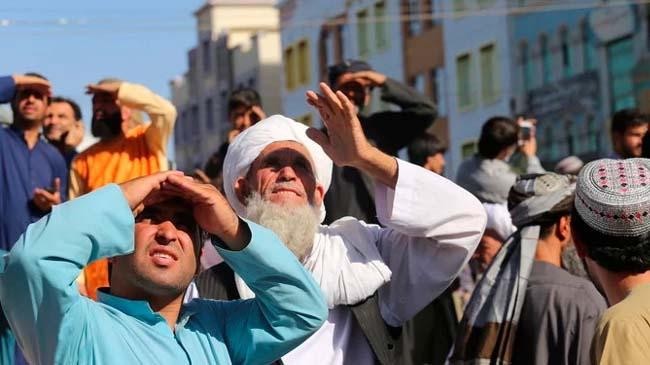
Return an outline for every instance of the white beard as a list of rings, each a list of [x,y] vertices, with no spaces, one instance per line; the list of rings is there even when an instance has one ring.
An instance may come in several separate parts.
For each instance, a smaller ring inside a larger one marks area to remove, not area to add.
[[[278,236],[290,251],[301,261],[311,252],[314,242],[314,238],[320,223],[320,209],[309,204],[301,206],[293,206],[287,207],[264,200],[258,192],[253,192],[247,201],[246,210],[246,218],[271,230]]]

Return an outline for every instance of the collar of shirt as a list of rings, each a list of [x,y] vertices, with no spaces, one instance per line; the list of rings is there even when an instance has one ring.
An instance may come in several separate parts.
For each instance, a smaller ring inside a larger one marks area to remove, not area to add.
[[[147,301],[139,300],[132,300],[112,295],[101,289],[98,292],[98,302],[114,308],[126,314],[149,324],[154,325],[163,322],[166,327],[167,325],[165,318],[158,313],[154,312]],[[196,311],[191,304],[183,306],[177,322],[177,326],[184,326],[190,318]]]
[[[12,124],[7,129],[20,139],[27,144],[27,142],[25,139],[25,131]],[[37,140],[37,144],[42,142],[47,143],[48,143],[45,139],[42,133],[39,133],[39,136]]]

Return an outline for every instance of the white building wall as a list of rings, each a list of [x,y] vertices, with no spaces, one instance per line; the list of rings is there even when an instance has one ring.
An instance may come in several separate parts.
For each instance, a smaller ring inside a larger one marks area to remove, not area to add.
[[[482,16],[476,13],[478,6],[476,0],[464,0],[469,6],[468,15],[461,17],[444,16],[443,20],[445,53],[445,74],[449,123],[450,147],[448,153],[448,176],[455,178],[456,171],[462,160],[461,149],[464,144],[470,142],[478,140],[482,124],[489,118],[496,115],[510,116],[511,112],[510,108],[512,77],[511,52],[508,18],[504,15],[498,15]],[[494,101],[487,103],[481,100],[480,48],[491,43],[495,43],[497,51],[497,59],[499,63],[498,74],[500,89],[500,96]],[[471,55],[471,79],[473,98],[473,106],[464,110],[459,110],[456,61],[458,56],[468,53]],[[445,0],[443,8],[446,14],[452,14],[454,10],[453,0]],[[493,8],[502,8],[506,6],[506,0],[498,0],[493,3]]]
[[[281,32],[282,48],[295,44],[302,39],[308,39],[311,65],[310,70],[310,81],[308,85],[299,87],[292,90],[287,90],[284,73],[282,68],[282,103],[285,115],[295,118],[311,114],[315,127],[321,124],[316,112],[305,101],[305,94],[308,89],[317,90],[320,79],[319,68],[319,38],[322,25],[329,20],[342,14],[347,14],[347,21],[344,27],[343,40],[343,59],[362,59],[359,54],[357,27],[357,13],[367,8],[370,19],[374,14],[374,5],[378,1],[372,0],[346,1],[342,0],[322,1],[306,1],[296,0],[292,18],[283,24]],[[365,60],[369,63],[378,71],[392,78],[402,81],[404,77],[402,35],[399,21],[400,17],[400,0],[386,0],[386,16],[389,20],[385,26],[387,32],[388,46],[380,51],[375,44],[375,25],[372,21],[368,22],[370,51]],[[370,111],[375,111],[382,107],[375,92]],[[334,52],[329,52],[330,60]]]

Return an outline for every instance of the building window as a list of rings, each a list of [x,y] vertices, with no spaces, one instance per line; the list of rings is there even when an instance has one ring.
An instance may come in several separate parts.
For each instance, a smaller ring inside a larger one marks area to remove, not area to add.
[[[471,59],[470,54],[465,54],[458,57],[456,62],[458,107],[461,110],[466,109],[472,106],[471,63]]]
[[[545,85],[551,82],[552,78],[552,56],[549,49],[548,38],[546,35],[540,36],[540,55],[542,63],[542,76],[543,84]]]
[[[528,44],[525,42],[523,42],[520,47],[520,53],[522,72],[523,87],[526,92],[530,91],[533,86],[533,74],[532,63],[530,59],[530,52]]]
[[[478,0],[478,5],[479,9],[486,9],[490,7],[494,4],[495,1],[493,0]]]
[[[484,46],[480,50],[480,59],[481,81],[481,98],[484,103],[490,103],[496,101],[499,97],[500,92],[499,88],[498,71],[496,55],[496,48],[494,44]]]
[[[464,159],[471,157],[477,152],[477,142],[475,141],[470,141],[463,143],[461,146],[461,158]]]
[[[420,4],[420,0],[407,0],[408,12],[408,28],[410,36],[415,36],[421,33],[422,29],[422,23],[420,17],[421,17]]]
[[[208,98],[205,102],[206,127],[207,131],[212,131],[214,128],[214,112],[212,100],[211,98]]]
[[[423,20],[425,28],[429,28],[433,27],[435,23],[434,20],[434,7],[433,0],[422,0],[422,8],[423,6],[422,13],[427,17]]]
[[[210,49],[210,44],[209,40],[206,40],[202,42],[202,54],[203,68],[204,72],[209,72],[210,68],[210,58],[211,54]]]
[[[635,62],[633,36],[610,43],[607,47],[607,64],[610,77],[610,81],[612,110],[617,111],[621,109],[635,107],[634,85],[632,78],[632,72]]]
[[[564,127],[564,131],[566,139],[565,141],[566,147],[565,155],[573,155],[577,154],[578,149],[576,144],[576,140],[574,132],[574,124],[572,120],[567,120]]]
[[[388,48],[388,29],[389,23],[386,18],[386,5],[384,1],[381,1],[376,3],[374,7],[375,23],[375,34],[376,48],[382,50]]]
[[[562,29],[560,33],[561,45],[562,67],[563,73],[563,77],[567,78],[573,75],[572,65],[571,44],[569,37],[569,33],[567,29]]]
[[[308,85],[310,82],[310,65],[309,44],[307,40],[301,40],[298,44],[297,48],[298,58],[298,65],[297,69],[298,73],[298,83],[300,86],[304,85]]]
[[[365,58],[369,55],[370,51],[369,45],[368,22],[368,10],[363,10],[357,13],[357,37],[359,57]]]
[[[592,39],[590,31],[588,22],[585,20],[583,20],[580,25],[581,29],[582,44],[583,60],[583,70],[586,71],[593,69],[595,65],[595,51],[594,46],[592,43]]]
[[[296,87],[295,70],[296,66],[295,53],[292,45],[284,50],[284,66],[285,86],[287,90],[292,90]]]

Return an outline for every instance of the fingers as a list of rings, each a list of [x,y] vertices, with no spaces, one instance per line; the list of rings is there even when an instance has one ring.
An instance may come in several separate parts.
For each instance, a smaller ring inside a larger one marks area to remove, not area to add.
[[[324,100],[332,111],[336,112],[342,109],[342,105],[337,97],[330,87],[326,83],[322,82],[319,85],[322,93],[324,97]]]
[[[56,197],[56,193],[51,193],[46,190],[38,188],[37,187],[34,191],[34,200],[53,203],[57,201]]]
[[[337,97],[343,107],[343,112],[346,118],[347,119],[353,116],[356,116],[356,112],[355,107],[348,97],[340,91],[337,91],[336,94]]]

